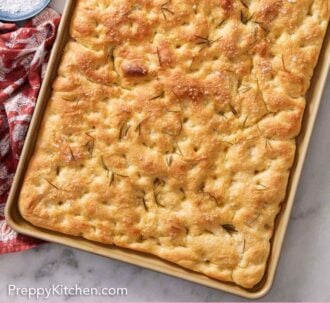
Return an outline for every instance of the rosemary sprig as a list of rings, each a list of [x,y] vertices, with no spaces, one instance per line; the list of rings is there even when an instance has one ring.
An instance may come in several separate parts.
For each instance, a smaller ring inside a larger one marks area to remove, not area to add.
[[[80,101],[80,98],[78,98],[75,104],[76,109],[77,108]]]
[[[150,101],[155,100],[161,98],[163,98],[165,96],[165,92],[163,90],[162,93],[158,95],[156,95],[156,96],[149,99]]]
[[[59,175],[60,174],[60,170],[61,170],[60,166],[56,166],[56,175]]]
[[[176,152],[174,152],[181,156],[184,156],[180,147],[178,144],[178,142],[175,142],[175,151],[178,151],[178,153]]]
[[[138,132],[139,137],[140,136],[142,131],[142,127],[143,123],[144,123],[150,119],[150,116],[148,116],[143,119],[141,121],[137,126],[135,129],[135,132]]]
[[[141,127],[142,123],[143,122],[139,123],[137,127],[135,128],[135,132],[138,132],[139,137],[141,134]]]
[[[221,39],[221,37],[218,38],[214,40],[210,40],[208,37],[204,37],[202,36],[196,35],[196,37],[199,41],[198,40],[197,45],[202,45],[201,49],[198,51],[200,52],[206,48],[211,46],[212,44]]]
[[[155,179],[153,185],[154,183],[154,187],[164,186],[165,185],[165,181],[161,179],[157,178]]]
[[[115,178],[114,175],[115,175],[113,171],[112,170],[110,177],[109,184],[109,188],[113,183]]]
[[[247,24],[247,17],[245,16],[243,11],[241,9],[240,14],[240,19],[243,24]]]
[[[160,193],[155,191],[154,189],[154,192],[153,192],[156,205],[159,207],[165,208],[166,207],[162,204],[160,202],[158,198],[158,197]]]
[[[265,139],[265,148],[267,149],[268,148],[273,150],[273,146],[272,146],[270,141],[268,140],[270,139]]]
[[[125,138],[126,137],[131,126],[129,125],[127,121],[121,126],[119,133],[119,140],[121,140]]]
[[[181,111],[171,110],[167,110],[168,113],[179,113],[179,114],[183,112]]]
[[[132,91],[132,89],[124,86],[123,85],[119,86],[124,90],[128,91]]]
[[[128,178],[129,176],[114,172],[112,169],[111,171],[109,183],[109,187],[112,186],[112,185],[115,181],[115,177]]]
[[[249,8],[248,5],[245,1],[246,0],[239,0],[244,7],[248,9]]]
[[[133,9],[131,7],[131,9],[127,11],[122,14],[122,18],[123,17],[129,18],[127,17],[132,13]]]
[[[256,221],[257,223],[257,221],[261,215],[260,212],[255,218],[249,221],[247,221],[248,226],[251,227]]]
[[[166,14],[175,15],[175,13],[171,10],[168,8],[169,3],[170,5],[171,0],[170,0],[166,2],[161,5],[161,11],[163,16],[166,21],[167,19],[167,18]]]
[[[196,38],[200,40],[200,41],[196,43],[199,44],[209,43],[211,41],[207,38],[209,37],[204,37],[197,35],[196,34]]]
[[[66,101],[71,102],[78,100],[76,99],[78,98],[74,95],[66,95],[68,96],[64,95],[64,97],[62,94],[61,98]]]
[[[227,144],[232,146],[235,144],[228,141],[223,140],[219,140],[220,144],[221,143]]]
[[[160,193],[159,189],[157,188],[162,187],[165,185],[165,181],[158,178],[156,178],[153,183],[153,190],[154,198],[155,202],[158,207],[164,207],[162,208],[166,207],[160,202],[158,197]]]
[[[89,140],[85,145],[87,150],[91,157],[92,157],[94,149],[94,144],[95,144],[94,140]]]
[[[91,83],[95,84],[96,82],[87,76],[84,76],[86,80],[90,82]]]
[[[94,149],[95,143],[95,138],[87,132],[84,134],[90,138],[90,139],[85,145],[86,148],[91,157],[92,157]]]
[[[183,200],[186,199],[186,193],[184,189],[182,188],[180,188],[181,193],[182,191],[183,196]]]
[[[259,122],[256,126],[256,127],[258,131],[260,136],[262,136],[263,135],[259,125]]]
[[[237,116],[238,115],[238,111],[231,105],[233,104],[229,104],[230,111],[235,115],[233,116]]]
[[[162,63],[161,56],[158,46],[157,49],[157,54],[160,67],[162,67]]]
[[[174,137],[177,137],[181,135],[183,128],[183,124],[181,120],[180,121],[180,127],[178,132],[176,133],[172,133],[167,131],[163,131],[163,135],[164,134]],[[172,112],[174,112],[173,110]]]
[[[247,115],[244,120],[242,127],[244,130],[247,126],[247,124],[249,117],[248,115]]]
[[[244,88],[239,88],[239,92],[243,94],[251,90],[253,88],[251,86],[247,86],[241,85],[243,86],[240,86]]]
[[[110,47],[108,54],[108,58],[112,61],[110,62],[113,62],[113,65],[115,60],[114,53],[114,47]]]
[[[261,92],[259,81],[257,77],[256,77],[258,92],[261,97],[263,103],[265,107],[267,112],[269,112],[269,110],[265,101],[264,98],[262,91]]]
[[[89,137],[91,139],[95,140],[95,137],[94,137],[87,132],[85,132],[85,135]]]
[[[238,232],[236,228],[233,224],[224,224],[222,225],[223,229],[225,229],[228,234],[233,235],[233,234]]]
[[[117,70],[115,63],[115,54],[114,56],[115,47],[112,47],[109,52],[109,55],[108,56],[111,62],[112,62],[113,68],[113,69],[117,75],[118,76],[120,76],[119,72]]]
[[[148,213],[149,209],[146,199],[146,195],[145,191],[141,191],[143,190],[139,191],[138,192],[137,198],[139,202],[140,201],[141,201],[143,206],[145,210],[146,211],[147,211]]]
[[[284,58],[284,55],[281,56],[283,68],[285,72],[289,73],[291,72],[287,69]]]
[[[173,156],[171,155],[167,155],[165,159],[166,161],[167,166],[170,167],[171,167],[171,166],[173,162]]]
[[[254,13],[251,15],[247,17],[244,15],[244,14],[242,10],[240,14],[241,15],[241,19],[242,23],[246,25],[249,21],[251,21],[254,16]]]
[[[219,111],[217,112],[218,114],[219,115],[225,119],[228,119],[223,111]]]
[[[252,21],[256,24],[259,24],[257,25],[261,28],[260,29],[264,31],[264,33],[268,33],[269,31],[269,29],[268,28],[264,26],[264,23],[256,20],[254,20]],[[253,16],[255,14],[254,12]]]
[[[57,186],[47,179],[44,180],[50,185],[57,190],[60,190]]]
[[[122,16],[123,17],[128,17],[133,11],[138,10],[140,9],[139,5],[133,5],[130,10],[126,11]]]
[[[252,137],[247,139],[242,138],[239,142],[240,143],[244,143],[245,142],[246,143],[254,141],[258,138],[256,137]]]
[[[109,175],[110,170],[109,169],[105,163],[103,156],[101,156],[100,159],[101,159],[101,163],[103,168],[107,173],[107,178]]]
[[[228,19],[228,17],[224,18],[217,26],[217,28],[220,28]]]
[[[270,189],[268,187],[264,185],[259,183],[258,186],[262,188],[258,188],[257,191],[264,191]]]
[[[128,178],[129,176],[118,173],[114,173],[114,175],[124,178]]]
[[[145,197],[143,195],[142,199],[143,205],[146,211],[148,212],[149,210]]]
[[[62,99],[68,102],[72,102],[76,101],[75,105],[73,106],[76,107],[77,107],[80,101],[80,98],[78,98],[75,96],[69,97],[65,96],[61,96]]]
[[[203,193],[207,195],[215,202],[218,207],[220,206],[220,204],[217,198],[212,194],[208,192],[205,192],[203,189]]]
[[[76,160],[72,149],[70,145],[69,144],[69,148],[71,159],[71,160],[75,161]]]

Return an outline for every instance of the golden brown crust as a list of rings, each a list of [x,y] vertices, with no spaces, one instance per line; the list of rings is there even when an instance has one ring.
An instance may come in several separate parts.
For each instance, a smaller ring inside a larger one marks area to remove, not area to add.
[[[35,225],[92,240],[147,252],[214,278],[250,288],[260,281],[265,270],[275,218],[285,197],[288,178],[295,154],[295,137],[299,134],[305,103],[305,96],[319,54],[329,18],[329,0],[240,0],[170,0],[79,0],[71,25],[71,39],[67,44],[40,131],[37,144],[26,175],[19,202],[22,215]]]

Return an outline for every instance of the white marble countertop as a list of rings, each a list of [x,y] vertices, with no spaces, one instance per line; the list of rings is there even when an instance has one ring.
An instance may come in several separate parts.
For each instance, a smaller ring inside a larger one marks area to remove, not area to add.
[[[121,301],[161,301],[218,302],[222,301],[239,302],[246,300],[222,292],[130,265],[54,244],[45,244],[38,248],[25,252],[0,256],[0,301],[26,301],[27,297],[15,297],[7,295],[7,284],[13,284],[19,287],[47,287],[52,284],[62,284],[68,286],[77,284],[82,287],[123,287],[128,289],[128,295],[124,297],[90,297],[74,296],[70,297],[60,296],[51,297],[46,301],[106,301],[110,302]],[[323,98],[295,203],[275,281],[272,291],[260,301],[330,301],[330,173],[329,169],[330,159],[329,145],[330,137],[330,79],[329,77]],[[65,0],[54,0],[53,5],[57,10],[61,9]]]

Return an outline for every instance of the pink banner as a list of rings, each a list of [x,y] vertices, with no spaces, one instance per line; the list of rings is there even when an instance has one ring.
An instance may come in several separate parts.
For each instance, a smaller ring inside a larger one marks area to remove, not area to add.
[[[270,330],[289,329],[315,329],[320,330],[329,328],[329,320],[330,304],[206,304],[133,304],[4,304],[0,306],[1,316],[1,329],[19,329],[26,328],[29,324],[34,330],[85,329],[144,329],[160,330],[181,329],[223,329],[227,330],[236,329]]]

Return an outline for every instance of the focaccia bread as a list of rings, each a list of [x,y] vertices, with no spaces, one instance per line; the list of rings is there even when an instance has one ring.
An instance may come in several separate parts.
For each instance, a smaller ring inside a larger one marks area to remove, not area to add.
[[[285,198],[288,179],[295,155],[296,144],[295,139],[300,132],[306,94],[319,54],[329,18],[329,0],[78,0],[71,23],[70,38],[67,43],[39,133],[34,153],[29,165],[19,199],[20,210],[25,219],[37,226],[95,241],[146,252],[219,280],[232,282],[250,289],[261,280],[265,271],[275,219]]]

